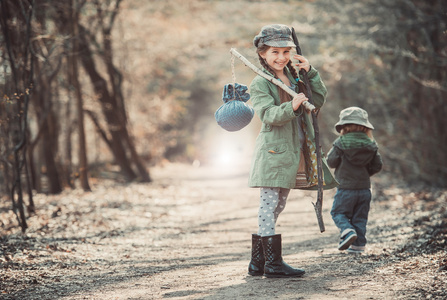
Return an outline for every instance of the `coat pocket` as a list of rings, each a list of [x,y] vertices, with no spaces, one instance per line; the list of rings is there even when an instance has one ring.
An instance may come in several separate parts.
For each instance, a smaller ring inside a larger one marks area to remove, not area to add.
[[[264,149],[264,153],[266,160],[266,164],[271,168],[276,168],[289,167],[293,164],[293,160],[294,154],[289,147],[285,139],[281,139],[274,143],[269,143],[265,145]]]

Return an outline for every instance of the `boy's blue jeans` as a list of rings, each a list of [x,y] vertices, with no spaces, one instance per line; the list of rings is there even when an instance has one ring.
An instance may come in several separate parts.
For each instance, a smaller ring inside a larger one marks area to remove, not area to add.
[[[332,218],[335,224],[340,229],[340,233],[349,228],[355,230],[357,234],[357,238],[353,244],[355,246],[365,246],[367,241],[366,238],[366,228],[371,200],[371,193],[370,189],[353,190],[347,189],[337,189],[331,211]]]

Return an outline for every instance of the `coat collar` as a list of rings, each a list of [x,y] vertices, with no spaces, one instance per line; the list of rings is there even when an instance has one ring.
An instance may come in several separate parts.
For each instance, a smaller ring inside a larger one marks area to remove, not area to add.
[[[285,68],[286,74],[290,82],[297,84],[296,83],[296,82],[294,78],[288,68]],[[274,74],[273,74],[269,71],[267,69],[263,68],[263,72],[268,74],[269,75],[273,77],[275,77]]]

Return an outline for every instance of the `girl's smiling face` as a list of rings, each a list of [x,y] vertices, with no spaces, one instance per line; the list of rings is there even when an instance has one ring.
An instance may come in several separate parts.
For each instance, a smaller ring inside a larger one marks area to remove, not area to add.
[[[270,47],[266,52],[262,53],[260,53],[260,55],[275,72],[278,75],[282,74],[284,68],[290,60],[290,55],[291,47]]]

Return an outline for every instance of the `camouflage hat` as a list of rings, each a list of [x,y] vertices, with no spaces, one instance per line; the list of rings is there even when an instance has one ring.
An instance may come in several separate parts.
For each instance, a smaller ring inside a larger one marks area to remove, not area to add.
[[[350,124],[354,124],[363,126],[372,129],[374,129],[373,125],[368,121],[368,113],[364,110],[358,107],[349,107],[341,111],[339,116],[340,120],[335,124],[335,128],[339,133],[341,130],[343,125]]]
[[[274,47],[295,47],[292,37],[292,31],[288,26],[280,24],[275,24],[271,25],[267,25],[263,27],[258,35],[254,37],[253,43],[255,47],[259,47],[263,45],[266,45]]]

